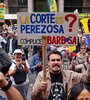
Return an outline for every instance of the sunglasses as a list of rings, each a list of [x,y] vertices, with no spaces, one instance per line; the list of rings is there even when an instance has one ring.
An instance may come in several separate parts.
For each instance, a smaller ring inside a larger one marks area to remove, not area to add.
[[[87,49],[85,48],[80,48],[83,49]]]
[[[52,62],[58,61],[57,62],[62,60],[60,59],[51,59]]]

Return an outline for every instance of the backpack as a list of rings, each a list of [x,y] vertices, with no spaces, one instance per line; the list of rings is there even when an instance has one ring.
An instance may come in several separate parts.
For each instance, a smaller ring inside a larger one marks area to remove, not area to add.
[[[14,80],[16,84],[20,84],[26,81],[26,73],[25,72],[22,64],[20,64],[16,72],[13,76]]]

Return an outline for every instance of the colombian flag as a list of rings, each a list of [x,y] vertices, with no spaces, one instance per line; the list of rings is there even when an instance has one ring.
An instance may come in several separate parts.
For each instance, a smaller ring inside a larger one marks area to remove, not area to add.
[[[48,4],[49,6],[50,12],[57,12],[57,7],[56,0],[48,0]]]

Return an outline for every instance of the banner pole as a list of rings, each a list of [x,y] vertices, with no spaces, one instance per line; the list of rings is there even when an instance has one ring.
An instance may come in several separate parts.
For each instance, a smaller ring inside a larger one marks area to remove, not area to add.
[[[46,57],[47,45],[47,36],[42,36],[42,51],[43,63],[43,81],[46,81]],[[47,99],[47,94],[45,90],[43,93],[43,95],[44,99],[47,100],[46,97]]]

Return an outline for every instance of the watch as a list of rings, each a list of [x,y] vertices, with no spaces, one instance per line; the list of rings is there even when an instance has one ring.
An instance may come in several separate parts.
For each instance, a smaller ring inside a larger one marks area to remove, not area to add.
[[[5,87],[1,88],[2,90],[6,92],[11,86],[12,85],[12,81],[8,80],[7,79],[8,83]]]

